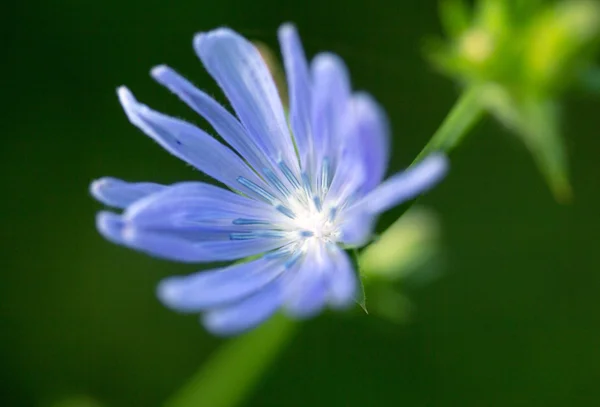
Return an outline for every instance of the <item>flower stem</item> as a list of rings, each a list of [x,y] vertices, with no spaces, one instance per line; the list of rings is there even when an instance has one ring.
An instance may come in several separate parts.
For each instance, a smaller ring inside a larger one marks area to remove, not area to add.
[[[221,346],[189,381],[189,382],[165,403],[165,407],[232,407],[238,405],[248,394],[277,356],[281,352],[296,330],[298,324],[278,314],[269,321],[253,331],[234,339]]]
[[[468,133],[484,116],[484,109],[480,101],[480,88],[473,86],[464,90],[438,129],[427,144],[418,155],[415,161],[419,161],[427,155],[436,151],[440,151],[448,153],[460,143]]]

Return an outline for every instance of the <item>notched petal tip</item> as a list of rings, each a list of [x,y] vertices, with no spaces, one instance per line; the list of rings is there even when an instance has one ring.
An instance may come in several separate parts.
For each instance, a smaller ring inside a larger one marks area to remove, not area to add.
[[[123,185],[122,181],[115,178],[109,177],[102,177],[102,178],[95,180],[91,182],[89,187],[89,191],[93,198],[102,203],[109,206],[119,207],[123,207],[115,198],[114,193],[111,197],[111,190],[115,189],[115,186]]]
[[[124,216],[108,211],[100,211],[96,217],[96,225],[98,230],[104,237],[113,242],[120,244],[129,244],[136,238],[137,232]]]
[[[439,152],[431,153],[431,154],[407,170],[402,175],[406,181],[403,186],[408,194],[409,195],[415,196],[427,191],[434,187],[447,173],[449,166],[449,158],[444,154]]]
[[[447,155],[441,152],[434,152],[421,161],[418,165],[425,167],[423,171],[428,173],[428,174],[432,179],[433,182],[435,182],[445,175],[449,168],[450,163],[449,159]]]
[[[152,68],[150,71],[150,76],[160,84],[164,86],[172,92],[176,94],[180,94],[179,88],[183,86],[193,86],[187,83],[187,80],[177,73],[175,70],[164,64],[162,64]]]
[[[199,32],[194,35],[192,42],[194,50],[199,51],[208,33],[204,32]]]
[[[201,58],[205,56],[216,42],[226,39],[242,39],[242,37],[234,31],[228,28],[222,27],[210,31],[204,32],[200,32],[194,35],[193,42],[193,46],[194,48]]]
[[[140,116],[150,113],[150,109],[145,105],[139,102],[135,97],[131,91],[125,86],[121,86],[117,88],[117,94],[120,102],[128,117],[132,123],[136,125],[140,120]]]
[[[170,277],[160,281],[156,289],[156,294],[158,299],[166,306],[172,309],[177,310],[181,309],[177,306],[180,302],[182,290],[182,278],[178,277]]]
[[[139,122],[137,109],[138,110],[140,106],[138,102],[130,90],[125,86],[121,86],[117,88],[117,94],[120,102],[127,116],[131,123],[137,125],[138,121]]]
[[[146,182],[131,183],[116,178],[108,177],[103,177],[92,182],[89,188],[91,195],[97,200],[105,205],[117,208],[124,209],[139,200],[162,190],[167,187],[159,184]]]
[[[207,311],[201,315],[199,319],[204,328],[213,335],[225,338],[236,336],[245,333],[254,329],[271,317],[276,311],[276,307],[265,313],[264,310],[259,311],[259,315],[245,315],[244,311],[239,310],[234,315],[230,312],[226,310],[223,312],[219,309]]]
[[[103,192],[106,188],[114,179],[109,177],[102,177],[102,178],[95,180],[90,183],[89,190],[90,194],[97,200],[103,202],[104,193]]]
[[[315,72],[324,71],[335,70],[342,74],[348,76],[347,68],[342,58],[335,54],[331,52],[321,52],[314,57],[312,63],[312,67]]]
[[[379,105],[373,96],[369,93],[365,91],[359,90],[360,91],[356,91],[353,95],[354,100],[355,98],[355,103],[362,105],[368,104],[369,105],[376,105],[379,109]]]
[[[199,319],[202,326],[209,332],[213,335],[225,338],[235,336],[241,334],[254,328],[254,326],[243,327],[243,328],[230,327],[222,323],[217,315],[209,311],[201,315]]]
[[[129,104],[137,102],[135,98],[131,92],[126,86],[122,85],[117,88],[117,94],[121,103],[124,104]]]
[[[355,108],[359,109],[364,112],[367,112],[371,115],[376,115],[378,120],[386,127],[386,131],[389,131],[389,121],[386,114],[385,110],[373,96],[369,93],[365,91],[358,91],[353,94],[353,100]]]
[[[296,27],[294,23],[289,22],[288,22],[281,24],[278,30],[278,35],[280,39],[293,36],[296,37],[298,36],[298,32]]]
[[[123,221],[122,216],[112,212],[106,211],[101,211],[96,216],[96,226],[101,235],[105,237],[108,240],[121,245],[124,241],[125,222]]]
[[[191,104],[188,98],[194,91],[199,92],[189,81],[172,68],[164,64],[162,64],[152,68],[150,72],[151,76],[160,84],[164,86],[177,95],[189,105]],[[192,106],[196,110],[196,109]]]
[[[372,214],[378,214],[417,196],[433,188],[445,175],[449,166],[448,158],[444,154],[438,153],[432,153],[424,159],[403,172],[397,174],[389,178],[364,197],[361,199],[361,207]]]
[[[173,72],[171,68],[164,64],[162,64],[154,67],[150,70],[150,74],[154,79],[158,80],[166,75],[167,75],[172,72]]]

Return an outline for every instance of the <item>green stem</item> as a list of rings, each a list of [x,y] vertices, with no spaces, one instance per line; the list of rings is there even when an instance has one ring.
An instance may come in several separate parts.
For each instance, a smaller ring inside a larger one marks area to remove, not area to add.
[[[283,349],[294,333],[298,324],[282,316],[278,315],[257,329],[237,338],[231,340],[218,349],[181,390],[165,403],[165,407],[232,407],[240,404],[258,381],[273,361]]]
[[[478,87],[471,87],[464,90],[438,129],[427,144],[418,155],[415,161],[420,160],[430,153],[437,151],[442,151],[448,153],[457,146],[474,126],[478,122],[482,119],[485,111],[480,102],[480,91]]]
[[[281,316],[277,316],[257,329],[243,336],[236,338],[225,344],[208,360],[183,388],[166,403],[164,407],[235,407],[245,398],[262,375],[289,341],[296,330],[297,324]],[[417,160],[434,151],[450,151],[465,137],[468,132],[483,116],[484,112],[478,101],[478,92],[474,87],[464,91],[436,133],[418,156]]]

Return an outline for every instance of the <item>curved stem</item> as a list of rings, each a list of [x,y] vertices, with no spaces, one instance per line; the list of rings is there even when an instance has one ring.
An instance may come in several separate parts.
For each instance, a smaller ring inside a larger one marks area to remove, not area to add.
[[[464,90],[438,129],[427,144],[418,155],[415,161],[420,160],[430,153],[437,151],[449,152],[457,146],[474,126],[478,122],[482,119],[485,111],[480,102],[480,88],[472,86]]]
[[[232,339],[217,350],[192,378],[189,382],[165,403],[165,407],[232,407],[237,405],[244,399],[292,337],[297,328],[298,324],[280,315],[278,315],[258,328],[242,336]]]

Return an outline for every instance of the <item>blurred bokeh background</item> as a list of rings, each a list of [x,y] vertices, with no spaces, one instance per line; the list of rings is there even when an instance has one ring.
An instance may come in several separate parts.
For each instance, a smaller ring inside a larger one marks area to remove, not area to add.
[[[156,282],[167,275],[188,273],[199,268],[156,260],[106,242],[94,229],[94,213],[102,207],[88,195],[88,182],[103,175],[167,183],[203,177],[168,154],[128,123],[117,101],[114,88],[126,83],[141,100],[157,109],[201,123],[179,100],[151,80],[147,71],[156,64],[167,63],[224,101],[192,51],[192,34],[225,24],[276,49],[276,27],[285,20],[297,23],[308,54],[330,49],[343,57],[350,68],[354,87],[370,91],[386,107],[394,130],[392,172],[408,165],[434,132],[458,95],[455,85],[432,70],[422,56],[423,38],[440,33],[436,1],[358,0],[231,0],[207,1],[107,0],[100,2],[67,0],[10,2],[2,13],[2,142],[0,168],[4,193],[0,203],[2,245],[0,295],[0,406],[49,406],[72,397],[82,399],[73,406],[159,406],[224,342],[205,333],[193,316],[181,316],[161,307],[154,294]],[[326,314],[305,323],[244,404],[248,406],[600,406],[600,212],[600,100],[584,93],[571,93],[565,105],[564,133],[570,154],[575,199],[570,205],[557,205],[522,144],[493,120],[487,119],[452,156],[452,171],[443,184],[420,201],[440,214],[444,235],[446,270],[442,277],[425,285],[406,287],[413,306],[410,322],[401,326],[365,314],[340,315]],[[401,213],[401,207],[381,218],[381,230]]]

